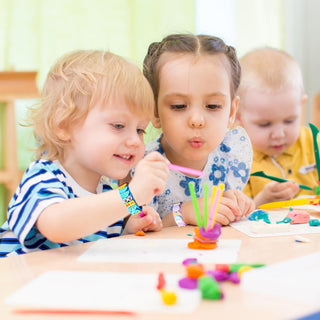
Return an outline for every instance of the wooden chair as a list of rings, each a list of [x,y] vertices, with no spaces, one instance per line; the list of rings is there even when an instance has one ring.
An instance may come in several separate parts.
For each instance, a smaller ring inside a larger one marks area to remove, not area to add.
[[[0,184],[3,184],[8,191],[8,198],[13,195],[21,179],[21,173],[18,166],[18,150],[16,132],[16,125],[14,100],[19,99],[37,98],[39,95],[36,83],[36,72],[24,72],[6,71],[4,72],[0,72],[0,99],[1,113],[2,147],[3,167],[0,171]]]
[[[320,131],[320,91],[313,96],[312,103],[312,117],[311,121]]]

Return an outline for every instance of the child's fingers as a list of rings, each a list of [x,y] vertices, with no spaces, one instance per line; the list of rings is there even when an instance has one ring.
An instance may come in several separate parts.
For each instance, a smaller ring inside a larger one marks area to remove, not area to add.
[[[163,227],[161,220],[160,222],[157,222],[153,221],[153,222],[142,229],[142,230],[146,232],[149,231],[158,231],[162,230],[162,226]]]
[[[161,161],[165,160],[169,162],[164,156],[160,153],[156,151],[153,151],[149,153],[144,157],[144,159],[149,160],[155,161],[157,160],[161,160]]]
[[[142,161],[146,164],[144,165],[148,165],[154,170],[158,169],[159,170],[163,173],[167,174],[168,175],[169,174],[169,170],[168,166],[169,162],[165,157],[158,152],[154,151],[146,155],[144,159]]]
[[[251,212],[255,209],[255,205],[253,201],[242,192],[239,190],[234,190],[234,195],[238,203],[238,205],[240,209],[240,217],[246,215]]]
[[[220,204],[220,207],[223,206],[227,207],[233,214],[237,216],[241,215],[241,211],[238,205],[238,203],[237,199],[234,195],[233,192],[229,192],[231,193],[228,193],[228,197],[224,196],[222,196]]]
[[[217,223],[219,223],[221,225],[229,225],[231,221],[223,214],[217,213],[216,222]]]
[[[267,183],[264,188],[260,193],[260,198],[263,199],[261,203],[265,203],[277,201],[289,200],[293,198],[299,190],[297,190],[298,185],[296,187],[295,183],[289,182],[284,182],[282,183],[273,181],[268,183]]]
[[[231,208],[233,207],[225,204],[228,202],[231,202],[230,199],[226,199],[229,201],[224,201],[222,204],[222,200],[221,200],[217,215],[217,220],[219,215],[221,223],[221,224],[226,225],[233,221],[235,221],[236,217],[236,216]],[[219,221],[218,219],[217,221]]]
[[[278,200],[288,200],[293,198],[296,193],[296,188],[293,183],[289,182],[284,182],[286,183],[279,183],[279,186],[278,186],[272,190],[273,192],[274,198]]]
[[[145,217],[148,218],[144,220],[145,225],[144,223],[143,231],[160,231],[162,228],[162,223],[161,219],[159,215],[152,207],[144,206],[143,209],[144,215],[145,213],[144,219]]]
[[[130,183],[130,187],[131,191],[138,202],[139,203],[147,203],[156,195],[164,191],[167,179],[169,175],[169,169],[167,163],[168,162],[160,153],[156,152],[152,152],[139,162],[137,166],[131,182]]]
[[[256,209],[256,208],[255,204],[253,200],[249,198],[249,202],[246,203],[248,203],[246,211],[244,214],[246,216]]]

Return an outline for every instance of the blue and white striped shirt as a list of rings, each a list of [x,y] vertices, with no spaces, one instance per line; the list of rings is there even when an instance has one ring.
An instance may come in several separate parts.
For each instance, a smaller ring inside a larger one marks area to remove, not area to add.
[[[123,224],[123,219],[110,226],[93,234],[74,241],[63,243],[56,243],[52,242],[46,238],[40,233],[35,224],[39,216],[44,209],[53,204],[61,202],[68,199],[90,195],[91,193],[79,186],[75,181],[65,170],[58,161],[53,162],[41,159],[30,164],[23,177],[21,182],[9,204],[8,211],[8,220],[0,227],[0,257],[31,252],[35,251],[61,247],[81,243],[93,241],[103,238],[109,238],[121,235]],[[104,183],[102,178],[97,187],[97,193],[101,193],[113,189],[108,185]]]

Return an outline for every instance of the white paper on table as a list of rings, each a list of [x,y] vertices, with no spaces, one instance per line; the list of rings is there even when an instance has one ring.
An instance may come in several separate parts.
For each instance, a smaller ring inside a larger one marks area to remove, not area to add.
[[[312,254],[264,267],[252,269],[246,272],[242,273],[241,280],[241,288],[244,290],[265,295],[288,300],[298,301],[302,303],[310,304],[319,307],[320,305],[320,283],[319,279],[320,257],[320,251]]]
[[[318,205],[300,205],[298,206],[293,206],[292,209],[295,210],[306,210],[318,212],[320,211],[320,206]]]
[[[130,239],[115,238],[98,240],[85,252],[78,258],[79,261],[104,262],[141,262],[145,263],[149,262],[176,263],[181,263],[188,258],[197,258],[202,263],[232,263],[236,262],[240,248],[241,240],[219,240],[217,249],[210,250],[206,250],[188,249],[187,243],[193,241],[191,237],[188,239],[152,239],[148,238]]]
[[[165,275],[166,287],[167,291],[174,291],[177,296],[177,302],[173,305],[165,305],[161,298],[160,291],[156,288],[158,281],[158,274],[152,274],[101,272],[65,271],[49,271],[44,273],[8,297],[5,302],[13,306],[21,309],[74,310],[78,311],[82,310],[148,312],[157,312],[190,313],[198,306],[201,298],[201,294],[199,290],[191,290],[181,289],[178,285],[178,281],[184,276],[171,274]]]
[[[320,233],[320,226],[310,226],[308,223],[304,224],[286,224],[289,229],[284,232],[272,232],[272,226],[277,225],[276,222],[284,219],[288,213],[289,209],[283,209],[281,210],[271,210],[273,211],[263,210],[268,212],[271,224],[268,224],[262,221],[251,221],[246,218],[242,218],[242,219],[236,222],[231,223],[230,226],[231,226],[239,231],[244,233],[251,237],[268,237],[272,236],[293,235],[313,233]],[[265,226],[266,232],[264,233],[254,233],[252,230],[252,226],[255,224],[260,224]],[[310,216],[310,219],[317,219],[316,217]],[[268,227],[271,230],[268,233]],[[293,210],[297,210],[295,207]],[[278,225],[284,225],[282,223]]]

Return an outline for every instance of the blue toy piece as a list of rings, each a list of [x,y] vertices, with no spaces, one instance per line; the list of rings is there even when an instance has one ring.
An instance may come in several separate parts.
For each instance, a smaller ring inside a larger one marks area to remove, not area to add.
[[[254,210],[248,217],[248,220],[255,221],[259,220],[263,220],[264,222],[269,224],[271,223],[269,219],[269,214],[265,211],[260,209],[256,209],[258,210]]]
[[[311,219],[313,220],[309,220],[309,225],[312,226],[320,226],[320,220],[318,219]]]
[[[289,223],[293,220],[291,218],[287,217],[286,216],[283,220],[275,222],[278,224],[281,223]]]

